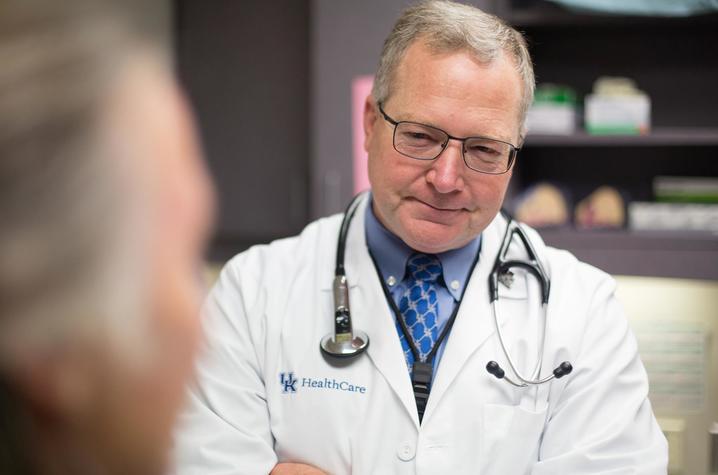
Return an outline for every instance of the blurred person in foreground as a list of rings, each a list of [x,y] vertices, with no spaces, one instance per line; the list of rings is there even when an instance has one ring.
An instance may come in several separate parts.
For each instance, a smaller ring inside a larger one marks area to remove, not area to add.
[[[204,242],[211,219],[213,195],[201,158],[190,116],[170,74],[166,59],[124,10],[106,2],[2,0],[0,8],[0,474],[160,474],[166,470],[170,435],[199,340],[198,307],[202,294],[197,284]]]

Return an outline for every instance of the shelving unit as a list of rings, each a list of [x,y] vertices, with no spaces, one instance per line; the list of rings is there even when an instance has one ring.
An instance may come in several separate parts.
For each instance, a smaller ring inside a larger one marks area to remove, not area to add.
[[[713,233],[688,232],[610,231],[582,231],[566,228],[559,229],[544,229],[540,233],[548,245],[564,249],[569,249],[580,259],[615,274],[698,279],[715,279],[718,266],[718,235]]]
[[[582,146],[602,147],[615,146],[637,147],[648,146],[718,146],[718,127],[677,128],[663,127],[652,130],[648,135],[591,135],[581,131],[575,133],[571,135],[554,135],[534,134],[527,137],[525,146],[532,147],[542,146],[549,147]]]
[[[518,190],[544,180],[559,184],[575,204],[602,184],[616,187],[630,200],[653,200],[652,180],[655,175],[718,176],[718,64],[713,45],[718,44],[718,14],[682,18],[646,17],[577,13],[542,0],[494,0],[494,12],[524,32],[528,39],[535,66],[537,81],[564,84],[574,87],[580,99],[591,91],[593,83],[599,76],[625,76],[633,78],[639,88],[647,92],[652,101],[652,131],[645,135],[598,136],[580,131],[571,135],[529,135],[520,152],[514,176]],[[586,232],[568,229],[545,229],[541,232],[548,244],[570,250],[580,258],[613,274],[718,279],[718,236],[708,233],[605,231]]]
[[[252,245],[298,233],[308,220],[309,137],[310,133],[309,117],[310,7],[309,2],[292,0],[252,1],[215,0],[211,2],[176,0],[174,4],[176,37],[176,64],[180,79],[194,109],[210,171],[214,178],[220,205],[214,236],[208,257],[215,262],[223,262]]]

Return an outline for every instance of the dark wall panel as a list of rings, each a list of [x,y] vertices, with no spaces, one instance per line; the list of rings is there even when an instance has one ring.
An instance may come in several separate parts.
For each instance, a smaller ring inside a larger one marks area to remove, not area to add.
[[[208,160],[219,190],[221,210],[218,230],[214,248],[214,257],[225,258],[250,244],[296,233],[305,224],[307,217],[308,148],[309,132],[309,2],[296,0],[254,1],[216,0],[210,1],[178,0],[176,7],[178,62],[179,72],[197,114]]]

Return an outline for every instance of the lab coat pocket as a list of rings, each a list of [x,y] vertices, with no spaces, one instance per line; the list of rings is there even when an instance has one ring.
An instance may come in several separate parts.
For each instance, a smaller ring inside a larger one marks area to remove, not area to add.
[[[483,410],[483,425],[481,445],[481,473],[507,473],[515,474],[528,473],[538,457],[538,451],[546,416],[546,409],[538,411],[532,411],[519,406],[492,404],[485,404]]]

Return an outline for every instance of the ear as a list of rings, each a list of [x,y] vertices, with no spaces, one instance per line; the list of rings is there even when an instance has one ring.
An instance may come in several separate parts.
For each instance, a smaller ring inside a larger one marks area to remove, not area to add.
[[[363,119],[364,135],[364,149],[368,152],[369,150],[374,130],[374,126],[378,118],[378,107],[372,95],[371,94],[367,96],[365,103]]]

